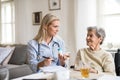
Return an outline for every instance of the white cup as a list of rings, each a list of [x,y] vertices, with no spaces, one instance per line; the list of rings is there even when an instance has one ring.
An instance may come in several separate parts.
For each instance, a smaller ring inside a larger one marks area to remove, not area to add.
[[[70,74],[69,70],[66,70],[62,71],[58,71],[54,73],[54,80],[69,80],[70,76]]]

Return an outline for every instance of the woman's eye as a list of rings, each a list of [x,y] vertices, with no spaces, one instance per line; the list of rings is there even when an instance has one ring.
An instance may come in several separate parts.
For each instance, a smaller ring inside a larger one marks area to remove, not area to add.
[[[54,26],[55,28],[59,26]]]

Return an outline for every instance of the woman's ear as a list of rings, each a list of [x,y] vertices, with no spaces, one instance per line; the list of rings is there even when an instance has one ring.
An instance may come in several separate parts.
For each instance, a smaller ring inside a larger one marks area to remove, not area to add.
[[[44,29],[47,30],[47,26],[44,26]]]
[[[103,40],[102,36],[101,38],[100,36],[100,42],[104,41]]]

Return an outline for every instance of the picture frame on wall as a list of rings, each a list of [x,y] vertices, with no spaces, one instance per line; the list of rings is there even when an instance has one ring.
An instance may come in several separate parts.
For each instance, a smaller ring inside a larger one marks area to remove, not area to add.
[[[33,12],[32,15],[32,19],[33,25],[40,25],[42,18],[42,12],[41,11],[39,12]]]
[[[49,10],[60,10],[61,8],[61,0],[48,0],[49,8]]]

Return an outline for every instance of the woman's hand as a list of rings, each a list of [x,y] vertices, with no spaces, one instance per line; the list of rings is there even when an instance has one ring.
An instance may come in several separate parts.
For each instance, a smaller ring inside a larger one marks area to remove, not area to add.
[[[63,55],[62,54],[58,54],[58,57],[60,61],[60,63],[63,67],[65,64],[65,59]]]
[[[59,59],[60,61],[60,63],[63,67],[65,64],[65,60],[70,56],[67,54],[63,54],[65,55],[61,54],[58,54]]]
[[[45,58],[47,59],[43,59],[45,60],[43,61],[39,63],[38,62],[37,69],[39,69],[39,67],[49,66],[52,62],[53,59],[51,58]]]
[[[49,66],[52,62],[53,59],[51,58],[47,59],[46,59],[42,62],[44,62],[44,66]]]

